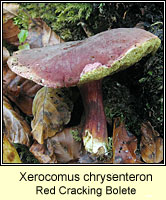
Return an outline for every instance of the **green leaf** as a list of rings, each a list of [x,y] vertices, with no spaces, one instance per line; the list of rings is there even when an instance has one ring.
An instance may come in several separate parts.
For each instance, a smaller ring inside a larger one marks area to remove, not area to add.
[[[28,31],[23,29],[22,29],[18,35],[19,41],[21,43],[23,43],[26,39],[28,35]]]

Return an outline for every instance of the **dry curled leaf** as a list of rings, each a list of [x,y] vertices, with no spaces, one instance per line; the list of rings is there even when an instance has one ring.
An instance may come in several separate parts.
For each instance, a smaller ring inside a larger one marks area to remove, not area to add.
[[[3,25],[3,39],[7,41],[7,42],[11,44],[15,44],[15,43],[19,44],[18,39],[18,34],[20,31],[17,25],[14,24],[12,19],[9,20],[5,23]]]
[[[40,144],[36,142],[29,148],[31,149],[29,149],[32,154],[37,158],[40,163],[57,163],[56,157],[54,153],[49,151],[46,146],[46,144]]]
[[[123,122],[122,123],[118,117],[116,120],[115,118],[113,133],[113,163],[140,163],[140,162],[137,158],[136,153],[135,153],[137,149],[137,139],[133,134],[126,130],[125,125]]]
[[[3,97],[3,117],[6,130],[6,135],[10,142],[15,143],[25,144],[25,145],[29,146],[29,142],[30,130],[31,132],[30,128],[26,122],[19,114],[15,112],[10,104],[10,103],[6,97]]]
[[[11,81],[17,76],[14,72],[11,71],[7,65],[3,65],[3,92],[5,95],[6,89]]]
[[[17,75],[8,68],[8,66],[3,66],[3,94],[5,95],[18,106],[21,110],[23,112],[28,115],[32,115],[32,107],[33,99],[37,92],[41,87],[42,86],[38,85],[32,81],[31,80],[27,80]]]
[[[3,142],[3,163],[22,163],[17,152],[15,148],[9,141],[5,134],[4,133]]]
[[[29,25],[28,33],[28,37],[27,37],[26,41],[30,46],[32,48],[38,48],[50,45],[53,45],[58,44],[64,42],[55,32],[51,30],[51,29],[43,20],[39,18],[34,18]]]
[[[141,138],[140,147],[142,159],[147,163],[158,163],[162,161],[163,159],[163,140],[160,136],[160,134],[156,131],[155,131],[150,122],[145,122],[147,123],[143,123],[141,127],[142,136]]]
[[[61,132],[56,134],[54,137],[47,139],[47,146],[49,146],[50,151],[54,152],[59,163],[67,163],[73,160],[75,160],[79,158],[80,157],[81,147],[81,136],[80,138],[81,128],[79,127],[70,127],[72,128],[67,128],[65,129]]]
[[[57,132],[61,131],[64,125],[68,124],[69,120],[70,121],[72,109],[73,109],[73,104],[65,92],[62,91],[62,89],[55,89],[51,88],[43,87],[37,93],[34,99],[33,104],[33,108],[32,110],[34,118],[31,124],[32,126],[32,134],[34,138],[39,142],[37,143],[43,144],[46,138],[54,136]],[[67,89],[63,91],[69,91]]]
[[[38,159],[40,163],[65,163],[74,162],[79,158],[81,150],[81,139],[80,135],[81,129],[80,127],[70,127],[72,128],[67,128],[63,130],[64,131],[58,133],[54,136],[45,140],[44,144],[40,144],[36,142],[31,146],[30,150],[33,155]]]
[[[3,3],[3,23],[7,22],[8,20],[13,18],[13,17],[17,16],[19,7],[19,4],[13,3]]]
[[[12,44],[17,43],[18,43],[18,36],[17,36],[20,31],[18,27],[18,26],[13,23],[13,19],[12,18],[16,16],[17,16],[19,7],[19,4],[13,3],[4,3],[3,6],[3,39],[7,41],[7,42]]]

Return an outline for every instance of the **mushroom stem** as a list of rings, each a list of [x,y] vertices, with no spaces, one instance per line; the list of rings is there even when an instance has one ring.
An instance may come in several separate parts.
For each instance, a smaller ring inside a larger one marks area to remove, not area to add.
[[[106,154],[107,152],[108,137],[107,132],[107,126],[106,119],[104,111],[102,95],[102,80],[98,80],[96,81],[90,82],[82,85],[79,87],[83,101],[85,112],[85,124],[83,132],[83,142],[86,150],[91,153],[99,155]]]

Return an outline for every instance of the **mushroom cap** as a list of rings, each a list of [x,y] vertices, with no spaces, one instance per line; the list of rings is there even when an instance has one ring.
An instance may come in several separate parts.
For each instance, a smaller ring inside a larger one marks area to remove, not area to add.
[[[141,29],[135,28],[119,28],[106,31],[81,41],[75,41],[58,44],[57,45],[40,48],[36,48],[28,50],[21,50],[14,53],[8,60],[8,64],[12,71],[43,86],[56,88],[73,86],[85,83],[93,80],[97,80],[130,66],[137,62],[144,56],[150,53],[154,53],[160,45],[160,39],[151,33]]]

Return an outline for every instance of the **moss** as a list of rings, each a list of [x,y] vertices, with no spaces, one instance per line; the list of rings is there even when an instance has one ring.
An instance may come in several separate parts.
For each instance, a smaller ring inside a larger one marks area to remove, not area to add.
[[[78,130],[76,128],[75,130],[71,130],[70,132],[73,136],[74,140],[78,142],[81,142],[81,138]]]
[[[112,148],[113,144],[112,137],[108,137],[108,141],[107,150],[109,154],[110,157],[112,157]]]
[[[141,106],[141,117],[146,121],[150,121],[151,123],[158,132],[163,136],[164,132],[164,119],[163,121],[164,112],[163,97],[164,99],[163,80],[164,68],[163,57],[164,59],[163,50],[163,38],[162,23],[155,23],[153,24],[148,26],[147,29],[148,30],[158,36],[161,40],[161,44],[158,51],[156,52],[155,56],[151,57],[149,57],[144,65],[142,76],[140,80],[142,79],[142,82],[139,82],[140,89],[140,93],[139,98],[141,103],[139,109],[138,107],[139,111]]]
[[[82,34],[79,33],[83,32],[83,31],[80,25],[76,25],[81,21],[87,21],[93,11],[93,4],[91,3],[20,3],[19,14],[15,19],[15,23],[21,28],[27,29],[30,18],[35,18],[39,17],[43,19],[51,28],[54,31],[63,39],[66,41],[82,39]]]
[[[127,130],[128,130],[134,134],[139,135],[140,133],[140,126],[143,119],[142,119],[137,110],[138,99],[136,98],[124,84],[120,84],[118,78],[120,79],[124,72],[120,72],[121,76],[118,74],[113,75],[112,77],[108,77],[103,80],[103,101],[105,110],[106,118],[109,123],[109,127],[108,132],[110,137],[112,136],[114,119],[118,117],[125,122],[125,123]],[[116,76],[118,75],[119,77]]]
[[[39,162],[29,150],[27,146],[20,144],[14,144],[14,146],[16,149],[22,162],[26,164],[39,164]]]
[[[134,48],[128,52],[120,59],[114,62],[111,67],[102,66],[92,71],[88,72],[84,74],[80,77],[79,84],[83,84],[90,81],[97,80],[98,80],[104,77],[119,71],[122,70],[123,70],[139,61],[142,57],[146,56],[147,54],[156,52],[156,51],[160,45],[160,40],[157,38],[149,40],[140,46],[135,48]]]

